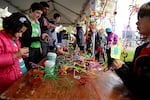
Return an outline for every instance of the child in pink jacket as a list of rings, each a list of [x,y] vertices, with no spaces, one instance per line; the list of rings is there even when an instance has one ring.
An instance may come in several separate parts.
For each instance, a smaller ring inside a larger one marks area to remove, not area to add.
[[[24,15],[20,13],[13,13],[12,15],[3,19],[3,30],[0,31],[0,95],[3,92],[12,84],[24,74],[25,74],[27,70],[26,69],[24,62],[22,58],[22,56],[26,56],[28,52],[28,48],[21,48],[20,49],[21,45],[18,39],[18,38],[22,36],[22,35],[27,29],[28,25],[28,21]]]

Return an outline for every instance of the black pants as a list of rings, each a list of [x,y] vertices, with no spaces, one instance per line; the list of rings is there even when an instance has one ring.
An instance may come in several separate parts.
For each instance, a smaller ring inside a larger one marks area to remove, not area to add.
[[[108,66],[109,68],[111,66],[114,60],[114,58],[111,58],[111,49],[109,48],[110,49],[106,49],[107,56],[107,60]]]
[[[55,46],[48,46],[48,52],[56,52],[56,50]]]
[[[80,51],[84,51],[84,46],[79,46],[80,50]]]
[[[40,48],[30,48],[29,51],[29,61],[37,64],[39,62],[41,62],[39,61],[43,58],[42,57],[41,53]]]

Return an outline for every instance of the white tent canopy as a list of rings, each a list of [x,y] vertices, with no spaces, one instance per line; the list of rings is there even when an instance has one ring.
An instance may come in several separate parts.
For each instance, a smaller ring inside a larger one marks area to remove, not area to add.
[[[54,13],[58,12],[61,16],[61,20],[60,24],[67,25],[75,25],[80,18],[81,18],[83,14],[84,16],[86,9],[87,11],[87,7],[89,3],[89,0],[0,0],[0,8],[3,8],[8,7],[8,11],[12,13],[13,12],[19,11],[20,12],[27,13],[31,4],[34,2],[47,1],[50,6],[49,12],[48,14],[48,18],[52,18]]]

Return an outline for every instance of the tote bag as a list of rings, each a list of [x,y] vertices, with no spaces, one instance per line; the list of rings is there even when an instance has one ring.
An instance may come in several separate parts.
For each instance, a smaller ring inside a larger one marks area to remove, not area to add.
[[[118,40],[118,43],[116,45],[112,45],[111,50],[111,55],[110,56],[115,59],[120,59],[122,48],[122,44],[121,40]]]

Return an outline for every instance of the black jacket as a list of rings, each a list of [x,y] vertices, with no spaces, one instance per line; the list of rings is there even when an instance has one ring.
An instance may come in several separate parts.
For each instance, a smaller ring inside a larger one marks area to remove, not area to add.
[[[140,52],[142,49],[143,48],[147,46],[148,44],[149,43],[144,43],[144,44],[136,48],[135,55],[133,61],[134,62],[126,62],[121,68],[116,70],[117,75],[119,76],[127,87],[133,94],[136,98],[136,99],[134,97],[134,100],[141,100],[145,100],[145,98],[149,98],[150,100],[150,92],[147,91],[150,91],[150,57],[148,53],[146,56],[139,57]]]
[[[21,43],[21,47],[30,47],[31,43],[32,42],[36,41],[40,41],[41,39],[41,37],[32,37],[32,28],[31,23],[28,19],[29,23],[30,23],[28,28],[26,32],[24,33],[23,33],[22,37],[19,38],[19,39]]]
[[[46,27],[44,24],[44,18],[48,21],[50,20],[45,16],[42,15],[39,19],[41,29],[41,33],[47,33],[48,31],[47,25]]]

